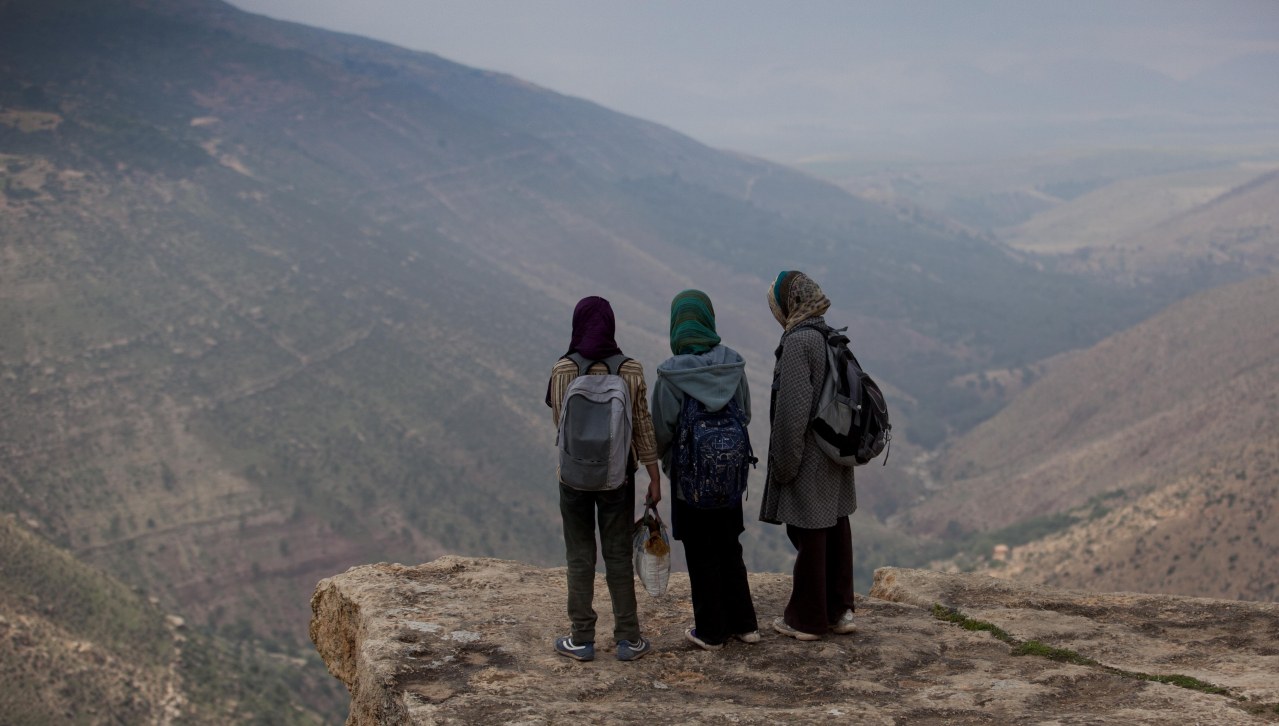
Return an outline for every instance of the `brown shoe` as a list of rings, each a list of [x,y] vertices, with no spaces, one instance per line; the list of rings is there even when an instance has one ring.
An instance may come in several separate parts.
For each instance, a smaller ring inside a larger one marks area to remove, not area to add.
[[[820,640],[822,636],[797,630],[786,624],[783,617],[776,617],[773,621],[773,627],[776,632],[801,641],[815,641]]]

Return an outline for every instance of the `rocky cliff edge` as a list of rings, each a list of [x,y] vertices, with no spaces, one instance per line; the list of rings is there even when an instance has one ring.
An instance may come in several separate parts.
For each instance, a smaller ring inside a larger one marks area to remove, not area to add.
[[[311,636],[329,669],[352,693],[348,724],[551,723],[1098,723],[1279,723],[1279,605],[1166,596],[1058,591],[977,576],[888,568],[877,570],[870,597],[857,600],[858,633],[805,644],[775,634],[766,626],[787,602],[791,578],[778,574],[750,575],[764,640],[755,646],[732,641],[721,652],[703,652],[683,641],[683,630],[692,620],[687,575],[674,574],[668,595],[655,599],[639,591],[641,625],[657,651],[635,663],[617,662],[611,639],[600,638],[595,662],[579,663],[554,654],[551,640],[566,632],[564,569],[540,569],[515,562],[449,556],[415,567],[391,564],[361,566],[319,582],[312,600]],[[611,633],[612,621],[603,579],[595,586],[600,634]]]

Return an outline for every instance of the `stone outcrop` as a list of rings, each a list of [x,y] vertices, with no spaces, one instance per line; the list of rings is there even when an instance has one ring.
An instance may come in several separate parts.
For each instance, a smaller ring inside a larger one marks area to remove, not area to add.
[[[684,642],[682,632],[692,619],[687,575],[673,574],[669,594],[656,599],[639,592],[641,623],[658,650],[640,662],[622,663],[614,659],[608,601],[602,578],[596,583],[600,638],[594,663],[573,662],[552,652],[551,639],[566,632],[564,571],[490,559],[447,557],[415,567],[386,563],[359,567],[319,582],[312,600],[311,636],[330,670],[353,694],[348,724],[509,723],[886,723],[1279,723],[1279,609],[1277,605],[1162,596],[1055,591],[981,577],[885,568],[878,571],[871,597],[858,599],[858,633],[805,644],[777,635],[765,626],[760,644],[729,643],[721,652],[703,652]],[[752,574],[750,583],[763,627],[781,610],[789,593],[790,577],[778,574]]]

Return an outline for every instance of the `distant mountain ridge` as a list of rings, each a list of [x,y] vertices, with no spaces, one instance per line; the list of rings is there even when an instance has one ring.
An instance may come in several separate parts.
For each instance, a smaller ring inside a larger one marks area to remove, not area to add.
[[[1273,271],[1279,269],[1279,170],[1262,174],[1208,202],[1121,243],[1121,264],[1142,269],[1165,269],[1194,263],[1242,268],[1254,271]]]
[[[1008,242],[1017,248],[1056,255],[1063,267],[1130,280],[1174,280],[1196,275],[1215,275],[1223,279],[1269,273],[1279,268],[1279,172],[1272,163],[1250,163],[1131,179],[1102,185],[1075,199],[1032,217],[1028,222],[1006,231]]]

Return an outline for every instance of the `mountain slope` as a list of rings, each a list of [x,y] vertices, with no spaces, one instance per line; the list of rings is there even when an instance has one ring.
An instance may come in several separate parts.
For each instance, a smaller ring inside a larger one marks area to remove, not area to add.
[[[1275,505],[1270,495],[1276,472],[1269,463],[1279,431],[1279,277],[1271,276],[1208,291],[1177,304],[1155,317],[1106,340],[1055,369],[1018,396],[1009,407],[956,442],[944,460],[941,489],[904,519],[919,532],[992,530],[1044,516],[1063,513],[1115,496],[1131,500],[1177,485],[1196,501],[1214,501],[1239,488],[1230,499],[1254,502],[1221,515],[1230,523],[1203,516],[1195,505],[1186,505],[1178,516],[1192,521],[1191,529],[1212,528],[1223,551],[1274,563],[1252,547],[1273,548],[1274,542],[1250,543],[1241,540],[1257,513]],[[1172,583],[1185,593],[1190,579],[1201,578],[1199,593],[1217,593],[1218,575],[1198,570],[1192,578]],[[1190,540],[1214,540],[1206,535],[1157,545],[1174,555],[1184,555]],[[1265,594],[1254,585],[1239,586],[1227,593]],[[1118,545],[1103,538],[1088,544],[1099,551]],[[1076,584],[1088,580],[1075,564]]]
[[[315,707],[332,705],[336,694],[323,682],[302,688],[298,665],[276,659],[251,646],[232,646],[221,638],[191,631],[119,582],[83,564],[27,530],[11,516],[0,516],[0,711],[6,724],[82,723],[93,724],[182,722],[200,724],[248,723],[268,719],[275,723],[320,723]]]
[[[1255,441],[1235,446],[1223,442],[1222,453],[1193,468],[1185,476],[1103,516],[1013,549],[1007,565],[991,572],[997,576],[1034,581],[1055,586],[1098,590],[1113,589],[1279,602],[1279,534],[1273,524],[1279,513],[1279,465],[1273,445],[1276,429],[1270,427],[1270,441]]]
[[[618,311],[620,344],[651,369],[665,356],[669,298],[683,287],[703,287],[716,299],[723,338],[745,353],[755,391],[765,391],[778,331],[764,304],[763,285],[780,268],[812,271],[837,303],[831,320],[850,324],[861,358],[896,392],[901,418],[945,434],[948,411],[964,411],[965,394],[945,388],[952,375],[992,364],[1009,366],[1089,343],[1156,307],[1159,297],[1048,273],[992,242],[894,216],[828,185],[772,164],[714,151],[662,128],[500,76],[365,40],[254,17],[212,0],[6,0],[0,3],[0,174],[4,188],[0,246],[0,507],[38,522],[56,543],[208,626],[299,645],[307,591],[324,573],[369,560],[423,561],[445,552],[517,556],[548,564],[561,556],[544,391],[546,370],[567,344],[571,306],[584,294],[605,293]],[[866,506],[913,494],[906,474],[892,468],[863,475]],[[790,556],[784,539],[771,529],[752,532],[752,565],[776,568]],[[901,455],[913,454],[907,425]]]
[[[112,717],[134,723],[158,719],[165,707],[167,691],[177,692],[169,667],[176,646],[161,613],[123,586],[47,545],[8,516],[0,516],[0,643],[0,708],[6,723],[39,723],[61,718],[104,723]]]

